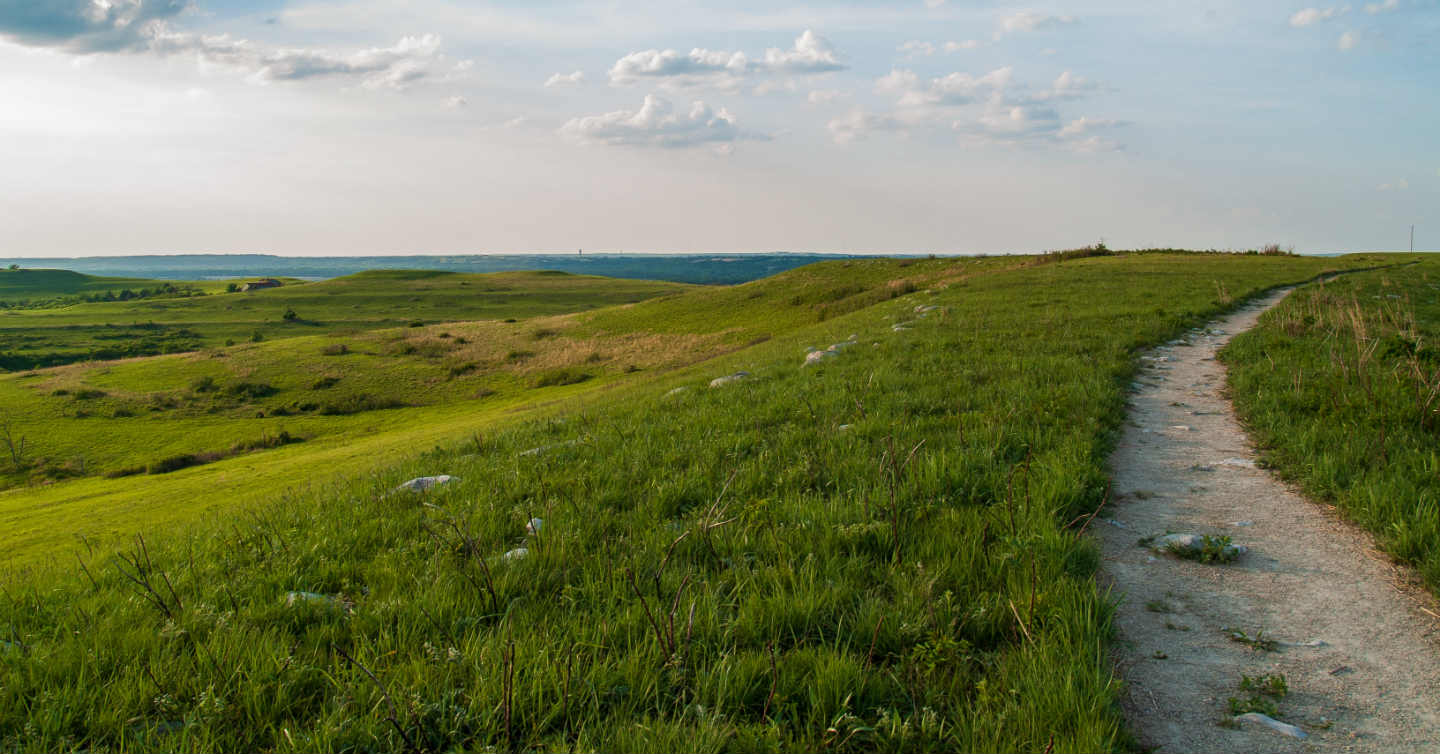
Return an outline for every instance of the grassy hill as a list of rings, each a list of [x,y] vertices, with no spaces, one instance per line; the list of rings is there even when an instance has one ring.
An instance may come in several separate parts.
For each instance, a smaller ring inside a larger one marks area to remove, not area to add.
[[[653,366],[510,395],[522,414],[488,413],[446,426],[466,401],[364,413],[373,426],[307,459],[312,440],[167,474],[68,482],[0,495],[0,515],[10,529],[63,537],[126,505],[111,527],[144,531],[116,556],[110,542],[51,545],[50,559],[22,554],[0,599],[0,749],[366,750],[587,749],[614,751],[1113,751],[1125,748],[1108,658],[1109,608],[1091,578],[1099,555],[1081,532],[1106,497],[1106,461],[1140,348],[1163,341],[1269,287],[1376,260],[1200,255],[1127,255],[1073,260],[871,260],[801,269],[783,278],[521,325],[493,354],[519,343],[585,343],[547,356],[638,338],[679,338]],[[400,481],[437,473],[457,480],[424,495],[394,491]],[[456,340],[461,327],[370,336],[417,341]],[[64,490],[103,486],[115,497],[60,499]],[[507,372],[476,354],[480,380]],[[808,346],[836,353],[806,367]],[[744,370],[748,376],[714,388],[710,380]],[[380,417],[415,417],[392,429]]]
[[[227,293],[223,282],[209,295],[186,297],[157,296],[149,298],[33,308],[0,310],[0,369],[15,371],[85,361],[182,352],[204,347],[328,333],[361,331],[420,323],[533,317],[629,303],[688,289],[684,284],[603,278],[554,272],[518,272],[477,275],[442,272],[397,270],[365,273],[319,282],[290,281],[281,288]],[[24,273],[62,272],[20,270]],[[145,281],[153,288],[159,281]]]

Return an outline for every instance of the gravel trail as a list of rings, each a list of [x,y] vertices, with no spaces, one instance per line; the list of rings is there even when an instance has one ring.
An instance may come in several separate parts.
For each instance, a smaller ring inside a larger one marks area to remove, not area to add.
[[[1261,313],[1281,300],[1287,291],[1278,291],[1174,343],[1147,353],[1120,444],[1112,456],[1113,502],[1090,527],[1102,546],[1101,584],[1118,598],[1116,664],[1127,685],[1123,709],[1143,748],[1169,754],[1184,752],[1440,752],[1440,605],[1376,549],[1369,534],[1341,520],[1333,509],[1310,502],[1256,464],[1256,456],[1225,395],[1225,369],[1213,357],[1232,335],[1252,327]],[[1236,722],[1228,710],[1229,697],[1250,698],[1240,687],[1242,675],[1263,676],[1283,673],[1290,691],[1277,703],[1279,720],[1297,727],[1303,741],[1249,718]],[[1231,564],[1202,564],[1137,545],[1143,537],[1169,532],[1227,536],[1249,551]],[[1233,639],[1236,634],[1278,642],[1270,652]]]

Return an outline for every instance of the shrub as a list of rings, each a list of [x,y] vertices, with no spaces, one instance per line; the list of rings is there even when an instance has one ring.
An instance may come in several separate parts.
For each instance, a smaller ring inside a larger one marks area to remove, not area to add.
[[[311,385],[311,390],[322,390],[331,388],[340,382],[340,378],[333,376],[327,376],[318,380]]]
[[[577,384],[593,378],[591,374],[570,368],[561,368],[543,372],[532,378],[530,383],[532,387],[537,388]]]
[[[272,396],[279,392],[275,387],[265,383],[240,382],[230,386],[227,391],[231,395],[238,398],[253,400]]]
[[[324,347],[321,351],[322,355],[331,356],[339,356],[347,354],[351,352],[346,344],[332,344]]]

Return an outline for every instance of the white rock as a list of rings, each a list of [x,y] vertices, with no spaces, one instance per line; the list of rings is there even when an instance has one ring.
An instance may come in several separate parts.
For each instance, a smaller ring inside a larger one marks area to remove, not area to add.
[[[745,371],[741,371],[733,374],[713,379],[708,386],[712,388],[718,388],[726,385],[744,380],[750,377],[750,373]]]
[[[805,359],[802,367],[818,364],[828,359],[836,356],[839,353],[835,351],[815,351],[808,354]]]
[[[1151,546],[1158,551],[1180,554],[1198,553],[1204,550],[1205,542],[1205,536],[1197,534],[1174,533],[1156,537]],[[1245,546],[1233,545],[1225,545],[1221,553],[1227,558],[1237,558],[1244,555],[1249,551]]]
[[[1298,727],[1278,721],[1266,715],[1256,712],[1250,712],[1238,716],[1234,718],[1236,722],[1246,721],[1258,723],[1279,733],[1301,740],[1308,738],[1307,734]]]
[[[523,457],[528,456],[537,456],[545,453],[551,450],[578,445],[582,442],[578,439],[529,449],[520,453],[519,456]]]
[[[665,393],[665,397],[671,397],[682,393],[688,391],[688,386],[680,386],[673,389]]]
[[[527,535],[535,535],[539,534],[543,527],[543,519],[536,517],[530,519],[526,526]]]
[[[840,425],[836,428],[840,431],[847,431],[852,429],[853,425],[849,424],[844,424]]]
[[[520,547],[507,552],[502,555],[502,560],[507,562],[521,560],[528,556],[529,552],[528,548]]]
[[[349,610],[349,605],[337,597],[306,591],[293,591],[285,593],[284,602],[286,607],[294,607],[304,604],[311,604],[330,609],[343,610]]]
[[[408,491],[413,492],[423,492],[435,487],[441,486],[459,480],[449,475],[439,475],[412,479],[400,485],[395,491],[398,492]]]
[[[1222,461],[1218,465],[1243,468],[1248,468],[1252,469],[1257,468],[1256,463],[1252,460],[1241,458],[1228,458]]]

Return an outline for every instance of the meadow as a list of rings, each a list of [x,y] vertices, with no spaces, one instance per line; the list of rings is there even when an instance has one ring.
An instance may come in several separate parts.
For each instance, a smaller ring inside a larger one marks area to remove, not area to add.
[[[689,286],[676,283],[602,278],[551,271],[478,274],[404,270],[373,271],[320,282],[286,280],[283,287],[246,292],[226,292],[243,281],[177,283],[89,277],[53,270],[0,270],[0,368],[14,371],[89,361],[192,351],[196,349],[325,333],[361,331],[440,322],[529,317],[617,305],[684,290]],[[166,284],[196,295],[153,295],[120,299],[125,292],[150,291]],[[81,294],[92,296],[114,292],[118,300],[90,302],[75,298]]]
[[[143,510],[133,540],[58,545],[13,561],[0,595],[0,750],[91,750],[1122,751],[1129,745],[1114,702],[1118,689],[1108,661],[1110,605],[1092,580],[1099,553],[1083,532],[1107,498],[1106,464],[1141,349],[1167,340],[1264,290],[1338,269],[1387,264],[1385,257],[1310,258],[1200,254],[1128,254],[1117,256],[833,262],[735,288],[709,289],[554,320],[427,327],[369,334],[346,349],[361,352],[397,340],[483,342],[503,324],[519,325],[516,338],[470,356],[481,379],[522,381],[512,414],[488,414],[410,443],[403,427],[354,435],[374,440],[363,472],[320,456],[303,461],[312,439],[166,474],[69,481],[0,495],[8,525],[42,517],[44,531],[70,534],[107,508],[100,498],[64,505],[34,503],[52,491],[105,483]],[[268,458],[306,477],[255,478],[251,498],[218,494],[219,476],[181,491],[158,486]],[[628,338],[641,345],[584,382],[539,385],[540,376]],[[411,411],[438,418],[461,407],[433,386],[424,406],[359,412],[357,420]],[[67,368],[6,380],[126,380],[130,362],[65,377]],[[266,376],[277,392],[225,411],[273,410],[309,387]],[[395,489],[407,479],[442,473],[456,479],[422,494]],[[516,349],[549,361],[524,375],[504,363]],[[167,408],[207,421],[204,390],[195,404]],[[658,361],[638,365],[653,343],[664,343]],[[16,388],[48,402],[57,388]],[[806,367],[807,348],[836,353]],[[710,380],[744,371],[747,376],[713,388]],[[447,370],[448,350],[427,367]],[[263,364],[261,347],[244,362]]]
[[[1261,447],[1266,462],[1313,497],[1337,506],[1342,513],[1374,533],[1387,552],[1398,561],[1413,566],[1432,590],[1440,591],[1440,451],[1435,443],[1440,420],[1440,263],[1427,256],[1395,255],[1407,266],[1350,275],[1299,290],[1262,318],[1257,328],[1236,338],[1222,356],[1230,368],[1232,390],[1240,416]]]

